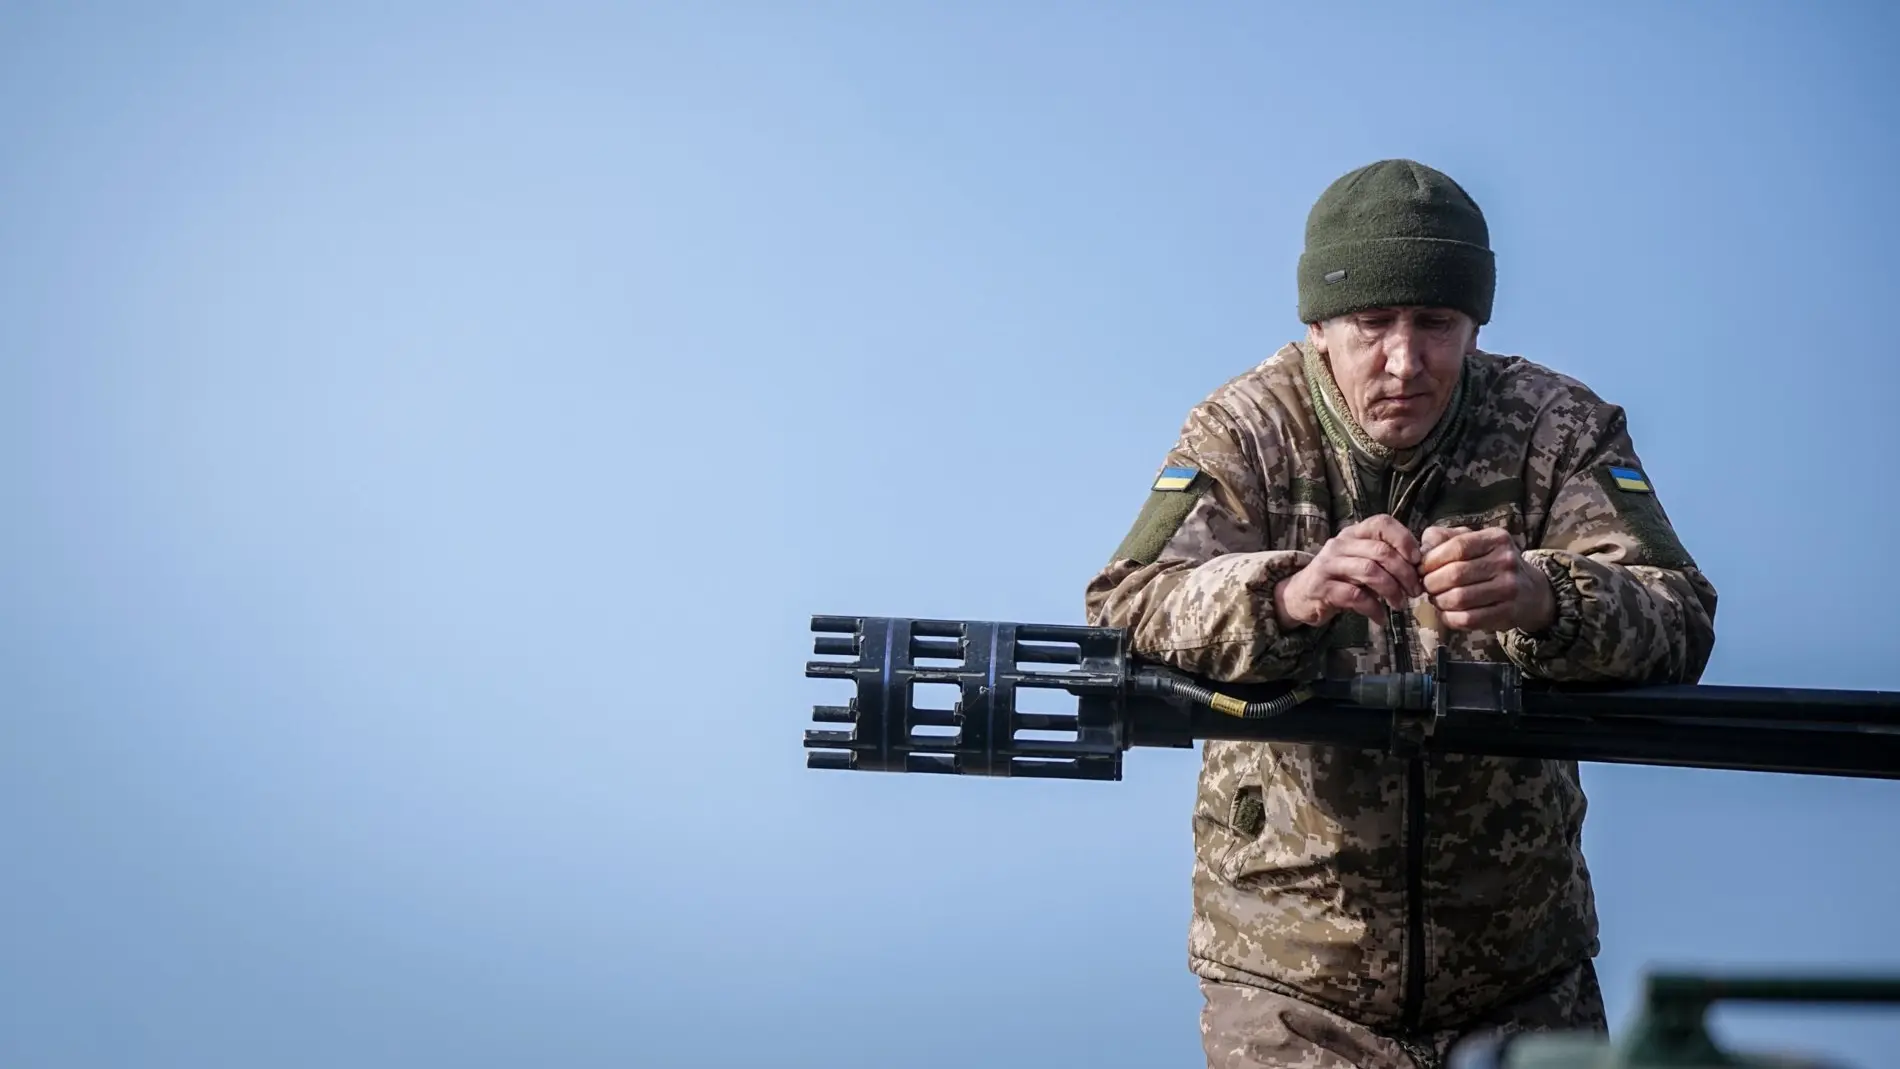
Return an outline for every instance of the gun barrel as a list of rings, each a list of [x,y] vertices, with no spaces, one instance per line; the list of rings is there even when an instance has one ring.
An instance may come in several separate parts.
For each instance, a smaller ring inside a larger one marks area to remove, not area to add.
[[[1545,715],[1629,720],[1691,718],[1703,722],[1757,723],[1776,722],[1815,727],[1830,725],[1859,731],[1900,733],[1900,692],[1688,684],[1605,688],[1526,684],[1526,704]]]
[[[1644,996],[1647,1002],[1707,1003],[1721,1001],[1760,1001],[1786,1003],[1867,1004],[1900,1005],[1900,975],[1838,976],[1763,975],[1749,976],[1708,976],[1689,973],[1652,973],[1645,979]]]
[[[1218,685],[1134,661],[1122,630],[1081,626],[871,617],[813,616],[815,654],[849,659],[808,662],[807,677],[850,680],[856,689],[847,705],[814,706],[815,721],[849,728],[805,733],[812,768],[1119,780],[1124,751],[1136,746],[1185,748],[1197,740],[1240,739],[1370,749],[1412,748],[1449,753],[1875,778],[1900,779],[1900,692],[1691,685],[1569,686],[1523,681],[1510,666],[1449,661],[1442,649],[1432,671],[1303,684]],[[946,707],[919,704],[920,689],[935,685],[955,695]],[[1047,697],[1073,705],[1060,712],[1018,707]]]
[[[1598,763],[1681,767],[1888,779],[1900,778],[1900,735],[1815,726],[1762,727],[1746,722],[1694,716],[1676,720],[1611,717],[1600,719],[1543,716],[1527,695],[1526,712],[1514,724],[1499,714],[1452,712],[1437,721],[1427,748],[1439,752],[1486,756],[1556,759]],[[1193,712],[1189,732],[1196,739],[1228,739],[1343,746],[1372,750],[1386,749],[1391,735],[1391,716],[1387,712],[1315,698],[1280,716],[1256,722],[1200,710]],[[1146,710],[1132,709],[1137,737]]]

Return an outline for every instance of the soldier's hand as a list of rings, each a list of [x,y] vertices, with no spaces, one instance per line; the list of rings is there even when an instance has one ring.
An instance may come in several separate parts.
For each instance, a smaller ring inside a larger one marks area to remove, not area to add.
[[[1375,620],[1382,619],[1387,609],[1397,609],[1424,592],[1417,569],[1422,550],[1408,529],[1390,516],[1379,515],[1347,527],[1330,539],[1301,571],[1276,585],[1275,610],[1282,627],[1323,625],[1343,611],[1356,612]]]
[[[1461,631],[1503,631],[1517,628],[1534,633],[1548,626],[1555,614],[1555,598],[1547,576],[1526,561],[1505,529],[1434,528],[1424,531],[1419,571],[1425,592],[1446,628]]]

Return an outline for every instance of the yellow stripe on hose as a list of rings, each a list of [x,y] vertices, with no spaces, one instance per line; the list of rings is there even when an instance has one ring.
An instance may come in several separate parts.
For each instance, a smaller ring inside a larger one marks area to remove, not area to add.
[[[1246,709],[1246,703],[1242,700],[1218,693],[1214,693],[1209,700],[1208,704],[1217,711],[1236,717],[1243,716]]]

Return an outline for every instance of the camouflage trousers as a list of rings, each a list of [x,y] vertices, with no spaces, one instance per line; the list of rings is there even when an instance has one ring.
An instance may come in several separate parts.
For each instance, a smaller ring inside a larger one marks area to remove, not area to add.
[[[1210,1069],[1442,1069],[1453,1047],[1466,1037],[1564,1030],[1607,1031],[1607,1018],[1593,963],[1587,960],[1543,990],[1455,1028],[1409,1036],[1386,1034],[1307,1002],[1256,987],[1202,980],[1205,1002],[1201,1022],[1203,1043]]]

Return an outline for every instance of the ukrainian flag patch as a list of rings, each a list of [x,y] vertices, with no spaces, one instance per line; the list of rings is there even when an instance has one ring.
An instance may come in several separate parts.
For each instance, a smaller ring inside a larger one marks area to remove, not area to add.
[[[1654,492],[1643,473],[1633,468],[1613,466],[1608,469],[1617,487],[1627,492],[1644,493]]]
[[[1198,468],[1187,466],[1172,466],[1163,469],[1152,484],[1152,491],[1179,491],[1187,489],[1199,474]]]

